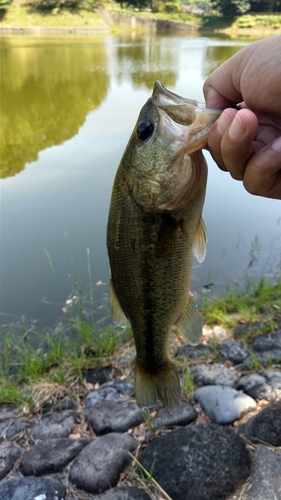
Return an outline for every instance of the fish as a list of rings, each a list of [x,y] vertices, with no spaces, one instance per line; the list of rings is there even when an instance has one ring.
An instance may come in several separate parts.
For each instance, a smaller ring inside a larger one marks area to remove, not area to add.
[[[159,404],[167,408],[174,408],[180,405],[181,391],[177,370],[169,355],[169,338],[174,326],[191,345],[198,345],[202,335],[202,320],[191,292],[193,254],[201,264],[206,256],[207,233],[202,217],[207,179],[207,164],[201,149],[206,145],[208,132],[222,110],[206,109],[205,105],[193,100],[184,98],[166,89],[160,81],[156,81],[151,96],[142,108],[117,170],[113,184],[107,227],[107,247],[111,272],[109,298],[111,312],[114,322],[121,327],[131,325],[136,349],[135,370],[135,395],[138,406],[152,408]]]

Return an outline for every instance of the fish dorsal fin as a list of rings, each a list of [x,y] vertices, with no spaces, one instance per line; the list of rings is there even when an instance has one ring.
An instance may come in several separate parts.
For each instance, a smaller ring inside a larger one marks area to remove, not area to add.
[[[183,311],[179,319],[175,325],[183,337],[192,345],[196,345],[200,342],[202,335],[202,321],[201,317],[194,300],[190,293]]]
[[[110,307],[113,320],[117,325],[123,328],[127,327],[130,323],[129,319],[126,316],[121,307],[118,299],[114,289],[113,283],[111,278],[110,277],[110,282],[109,299]]]
[[[192,248],[194,256],[196,257],[199,263],[203,262],[206,256],[206,252],[207,250],[206,245],[208,240],[206,227],[203,220],[201,216],[196,229],[193,240],[192,244]]]

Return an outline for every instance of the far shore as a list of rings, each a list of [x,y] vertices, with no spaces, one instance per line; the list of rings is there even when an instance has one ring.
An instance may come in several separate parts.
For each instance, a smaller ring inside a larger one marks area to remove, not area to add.
[[[72,11],[62,10],[55,13],[51,11],[43,16],[37,11],[31,12],[22,4],[18,3],[18,0],[14,0],[10,7],[2,17],[0,23],[0,34],[5,36],[14,35],[35,35],[39,36],[52,35],[92,35],[110,33],[114,34],[135,32],[140,33],[178,33],[185,35],[225,35],[231,38],[239,37],[257,39],[281,33],[281,14],[275,14],[276,20],[272,25],[263,25],[255,22],[255,15],[242,16],[232,22],[223,24],[220,18],[212,24],[200,24],[200,19],[194,15],[189,21],[170,19],[164,14],[150,14],[118,10],[99,9],[95,12],[83,11]],[[240,21],[247,18],[244,23]]]

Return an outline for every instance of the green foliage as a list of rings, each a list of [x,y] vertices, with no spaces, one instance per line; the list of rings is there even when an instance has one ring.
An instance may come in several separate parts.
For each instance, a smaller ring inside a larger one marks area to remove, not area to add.
[[[165,3],[165,10],[167,13],[176,12],[181,12],[182,8],[180,4],[178,2],[168,1],[166,2]]]
[[[245,0],[211,0],[211,1],[213,5],[218,11],[220,13],[225,17],[230,18],[228,17],[233,17],[241,15],[245,13],[250,9],[251,5],[249,1]]]
[[[7,380],[3,375],[0,378],[0,405],[8,404],[12,404],[19,405],[25,402],[32,404],[33,401],[30,395],[29,398],[22,389],[19,389],[17,384],[11,380]]]
[[[122,9],[123,9],[124,5],[128,8],[139,9],[137,10],[141,11],[147,7],[153,8],[152,7],[152,0],[116,0],[116,2],[120,4]]]
[[[228,18],[232,17],[241,16],[247,12],[281,12],[281,0],[210,0],[212,4],[223,16]],[[244,27],[250,28],[256,26],[254,19],[249,16]],[[265,20],[266,16],[261,16],[264,20],[265,25],[270,25],[271,23],[268,24],[268,20]],[[276,23],[276,27],[280,27],[280,23]]]
[[[131,6],[136,8],[140,10],[142,10],[149,6],[150,6],[150,0],[128,0],[127,5],[127,6]]]
[[[182,7],[180,3],[176,1],[157,0],[153,0],[153,12],[170,13],[181,13],[182,11]]]
[[[22,337],[20,337],[19,332],[11,328],[6,333],[3,340],[0,359],[0,404],[7,403],[19,404],[27,400],[26,391],[29,386],[41,380],[46,380],[56,384],[64,384],[76,377],[83,383],[83,371],[90,366],[98,366],[106,360],[111,363],[111,356],[117,346],[127,341],[131,334],[130,328],[119,334],[118,330],[110,325],[101,330],[90,320],[83,320],[78,316],[66,318],[66,324],[60,324],[55,328],[40,332],[29,329],[24,325],[22,329]]]
[[[238,18],[236,23],[237,27],[242,28],[264,27],[268,27],[279,28],[281,24],[281,15],[274,14],[270,15],[258,15],[248,14],[242,16]]]
[[[262,319],[265,314],[272,319],[272,328],[274,321],[274,314],[281,309],[281,278],[275,284],[263,277],[256,282],[250,279],[247,285],[244,289],[229,290],[216,299],[212,299],[204,298],[201,310],[205,322],[210,325],[220,324],[226,328],[233,329],[243,317],[243,321],[256,321]]]
[[[72,9],[76,10],[80,9],[89,10],[93,10],[102,4],[102,0],[35,0],[35,4],[38,9]]]
[[[255,26],[256,25],[254,17],[251,15],[244,15],[239,18],[237,22],[239,28],[251,28]]]
[[[251,0],[251,9],[249,9],[253,12],[280,12],[281,10],[281,1],[279,0]]]
[[[248,365],[250,370],[252,371],[256,371],[261,369],[262,368],[262,364],[261,363],[256,356],[252,353],[250,353],[250,361]]]
[[[190,375],[189,370],[186,370],[182,386],[185,393],[188,397],[191,395],[194,390],[195,385],[194,382],[194,376]]]
[[[142,11],[148,7],[150,8],[151,12],[156,13],[171,13],[181,14],[182,10],[181,2],[174,0],[139,0],[116,0],[117,3],[120,3],[122,9],[124,5],[128,8],[134,8]],[[147,11],[143,14],[149,14]]]
[[[4,10],[8,8],[8,7],[12,2],[12,0],[0,0],[0,10]]]
[[[145,424],[151,433],[155,433],[156,431],[156,427],[152,417],[151,414],[150,410],[146,408],[145,408],[141,410],[142,416],[145,423]]]

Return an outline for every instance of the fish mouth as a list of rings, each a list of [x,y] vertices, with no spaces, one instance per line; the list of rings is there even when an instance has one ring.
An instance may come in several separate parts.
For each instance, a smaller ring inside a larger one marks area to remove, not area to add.
[[[167,139],[167,131],[179,140],[186,144],[185,152],[189,154],[197,150],[202,148],[206,145],[208,134],[212,125],[222,112],[222,110],[206,108],[205,104],[194,100],[182,97],[166,89],[160,81],[156,81],[154,87],[151,100],[158,112],[159,118],[159,134],[165,139]]]
[[[159,210],[172,210],[185,204],[194,191],[194,186],[198,184],[202,173],[202,163],[205,163],[200,154],[199,157],[196,152],[206,146],[208,134],[211,127],[223,110],[207,109],[204,103],[200,103],[195,100],[184,98],[166,89],[160,81],[156,81],[151,98],[151,101],[157,110],[159,119],[157,132],[161,143],[169,146],[169,150],[173,152],[173,158],[168,169],[162,173],[160,182],[167,197],[163,202],[158,205]]]

